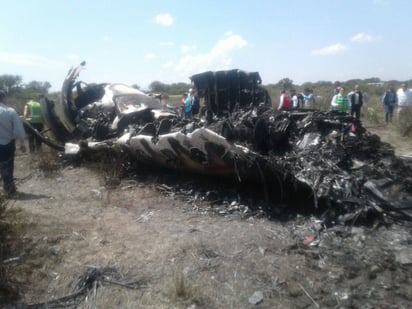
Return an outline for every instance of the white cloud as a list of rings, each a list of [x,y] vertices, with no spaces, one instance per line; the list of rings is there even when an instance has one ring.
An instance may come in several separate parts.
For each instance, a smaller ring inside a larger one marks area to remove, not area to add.
[[[181,76],[185,78],[197,72],[212,70],[221,70],[228,69],[232,62],[231,54],[235,51],[244,47],[248,44],[240,35],[236,35],[231,33],[227,33],[224,38],[220,40],[213,46],[209,52],[203,54],[193,55],[184,55],[174,67],[174,68]]]
[[[381,37],[377,36],[372,36],[367,34],[363,32],[357,34],[351,38],[351,41],[359,43],[369,43],[377,41],[381,39]]]
[[[336,44],[312,51],[312,55],[318,55],[322,56],[329,55],[333,55],[344,52],[344,51],[348,50],[348,47],[340,43],[338,43]]]
[[[0,62],[18,65],[60,65],[64,63],[60,62],[43,57],[35,56],[31,55],[14,53],[0,52]]]
[[[247,43],[241,36],[237,35],[235,35],[230,32],[226,34],[226,38],[221,40],[213,47],[212,52],[213,53],[218,55],[219,54],[224,54],[231,51],[232,50],[241,48],[246,47]]]
[[[106,35],[106,36],[103,37],[103,41],[108,42],[112,41],[112,38],[111,37]]]
[[[181,52],[184,53],[188,53],[188,52],[196,50],[197,46],[196,48],[196,45],[185,45],[181,46]]]
[[[158,14],[155,18],[155,22],[160,25],[165,26],[170,26],[174,23],[174,19],[173,18],[170,14],[166,13],[167,14]]]
[[[145,56],[146,59],[151,60],[156,58],[156,55],[153,53],[147,53]]]

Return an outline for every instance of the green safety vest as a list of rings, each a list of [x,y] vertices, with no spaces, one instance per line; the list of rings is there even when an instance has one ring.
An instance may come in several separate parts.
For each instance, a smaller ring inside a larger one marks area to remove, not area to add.
[[[42,124],[43,122],[41,112],[41,107],[40,103],[33,101],[31,101],[27,103],[28,108],[29,106],[29,111],[30,123],[35,124]]]
[[[336,99],[336,104],[338,105],[337,110],[341,112],[347,112],[349,105],[349,100],[347,95],[345,95],[337,94]]]

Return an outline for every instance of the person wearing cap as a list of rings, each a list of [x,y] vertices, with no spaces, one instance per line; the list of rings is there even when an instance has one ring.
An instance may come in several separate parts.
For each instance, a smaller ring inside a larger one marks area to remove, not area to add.
[[[16,111],[11,107],[7,105],[7,97],[5,92],[0,91],[0,171],[3,182],[3,188],[7,195],[10,196],[16,193],[16,187],[14,181],[14,162],[16,146],[15,142],[16,138],[19,142],[21,151],[26,153],[25,140],[25,133],[23,124]]]

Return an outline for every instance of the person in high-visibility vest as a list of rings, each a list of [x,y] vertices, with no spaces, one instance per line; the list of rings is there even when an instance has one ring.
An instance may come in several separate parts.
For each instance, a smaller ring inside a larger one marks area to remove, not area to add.
[[[345,89],[344,87],[340,87],[339,92],[338,94],[334,95],[331,102],[331,106],[332,110],[337,111],[343,113],[348,113],[349,108],[350,104],[349,102],[349,98],[345,93]]]
[[[41,111],[41,107],[40,103],[32,100],[31,100],[24,106],[24,119],[29,122],[31,126],[39,132],[43,131],[43,121]],[[28,132],[29,148],[29,152],[33,152],[41,150],[42,141],[32,132]]]

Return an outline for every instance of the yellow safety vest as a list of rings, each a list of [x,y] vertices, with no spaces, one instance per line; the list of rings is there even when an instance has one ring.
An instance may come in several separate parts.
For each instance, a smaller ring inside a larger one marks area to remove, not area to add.
[[[26,120],[33,124],[42,124],[43,122],[41,112],[41,107],[40,103],[33,101],[31,101],[26,104],[24,112],[24,116]]]

